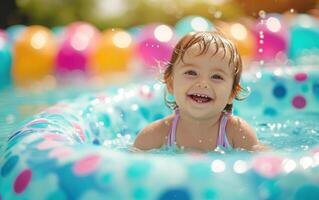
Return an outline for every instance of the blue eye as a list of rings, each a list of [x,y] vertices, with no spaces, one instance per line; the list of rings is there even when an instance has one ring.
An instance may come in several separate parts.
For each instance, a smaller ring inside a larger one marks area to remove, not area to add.
[[[198,74],[196,72],[192,70],[189,70],[184,73],[184,74],[192,76],[196,76]]]
[[[212,79],[224,80],[223,77],[217,74],[213,74],[215,75],[212,75]]]

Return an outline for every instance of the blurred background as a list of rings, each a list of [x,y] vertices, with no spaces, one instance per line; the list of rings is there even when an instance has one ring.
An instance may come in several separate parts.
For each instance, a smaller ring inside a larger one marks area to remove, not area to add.
[[[27,117],[56,102],[66,98],[72,99],[85,92],[96,91],[114,85],[125,85],[131,82],[159,79],[164,68],[178,39],[190,31],[197,31],[218,29],[230,38],[237,46],[243,57],[245,70],[263,67],[297,67],[301,65],[319,66],[319,0],[272,0],[264,1],[242,0],[53,0],[8,0],[0,2],[0,132],[5,132]]]

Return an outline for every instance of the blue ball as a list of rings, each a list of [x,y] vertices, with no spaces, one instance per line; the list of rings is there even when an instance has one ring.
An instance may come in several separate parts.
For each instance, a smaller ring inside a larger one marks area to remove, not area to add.
[[[313,38],[319,38],[319,24],[317,20],[310,16],[305,14],[301,15],[299,15],[292,23],[291,27],[290,28],[290,40],[289,57],[293,60],[298,61],[299,60],[301,56],[308,56],[304,54],[317,54],[317,53],[319,49],[319,40]],[[310,52],[313,51],[313,53]]]
[[[2,88],[10,85],[11,83],[11,72],[12,58],[11,51],[8,44],[2,39],[4,38],[0,38],[0,77],[0,88]]]
[[[18,25],[13,25],[7,28],[6,30],[8,37],[10,43],[13,43],[21,33],[26,27],[27,26],[23,25],[17,24]]]
[[[175,27],[177,35],[181,36],[181,37],[185,35],[190,32],[199,31],[208,31],[213,29],[214,25],[207,19],[203,17],[199,16],[188,16],[184,18],[183,18],[176,23]]]

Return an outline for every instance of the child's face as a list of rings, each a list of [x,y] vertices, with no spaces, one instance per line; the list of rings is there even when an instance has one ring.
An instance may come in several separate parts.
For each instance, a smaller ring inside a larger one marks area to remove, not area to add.
[[[175,97],[176,102],[180,110],[194,118],[204,119],[216,116],[222,112],[227,104],[231,103],[233,99],[232,96],[232,87],[234,79],[234,67],[229,66],[230,53],[227,51],[224,57],[224,51],[220,48],[218,52],[214,55],[215,49],[215,45],[211,44],[207,52],[198,56],[200,50],[199,45],[194,45],[186,51],[184,56],[183,61],[179,59],[173,67],[172,80],[168,82],[167,86],[170,93],[172,93]]]

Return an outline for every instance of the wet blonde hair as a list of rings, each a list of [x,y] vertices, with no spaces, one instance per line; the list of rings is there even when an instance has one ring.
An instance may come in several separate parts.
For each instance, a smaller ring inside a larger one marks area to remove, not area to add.
[[[234,71],[234,81],[232,87],[232,96],[237,100],[242,100],[247,97],[239,94],[244,91],[247,92],[247,90],[242,88],[240,84],[240,79],[242,71],[242,62],[241,57],[235,45],[228,39],[219,31],[204,31],[202,32],[191,32],[184,36],[180,40],[175,47],[170,60],[167,65],[164,74],[163,80],[166,85],[172,80],[173,70],[174,65],[179,61],[183,61],[184,56],[187,50],[193,46],[198,44],[200,49],[198,56],[205,54],[209,49],[210,45],[213,43],[216,47],[216,49],[212,56],[216,55],[221,48],[224,54],[222,58],[225,58],[227,52],[230,52],[229,66],[233,66],[235,70]],[[167,99],[167,91],[164,96],[165,103],[168,107],[175,110],[178,106],[175,101],[171,101]],[[227,104],[223,111],[232,112],[232,104]]]

